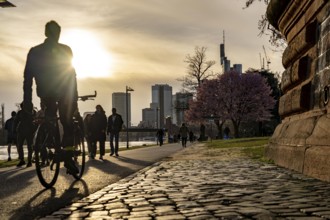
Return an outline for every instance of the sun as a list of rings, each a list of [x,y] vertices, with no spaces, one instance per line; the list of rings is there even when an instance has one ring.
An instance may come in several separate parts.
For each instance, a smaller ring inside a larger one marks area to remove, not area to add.
[[[71,47],[73,54],[73,58],[72,63],[76,70],[77,76],[79,78],[96,78],[107,77],[111,76],[113,69],[113,59],[110,53],[104,49],[99,39],[91,33],[87,31],[81,30],[69,30],[61,34],[60,43],[64,43]]]

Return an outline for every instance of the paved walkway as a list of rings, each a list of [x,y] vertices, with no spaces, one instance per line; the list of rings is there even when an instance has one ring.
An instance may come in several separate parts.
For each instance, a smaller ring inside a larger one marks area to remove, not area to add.
[[[201,145],[194,145],[183,150],[169,158],[144,169],[83,199],[57,211],[42,219],[123,219],[144,220],[157,219],[164,220],[187,219],[197,220],[206,219],[298,219],[305,220],[330,219],[330,183],[323,182],[277,166],[253,161],[239,154],[239,150],[207,150]]]

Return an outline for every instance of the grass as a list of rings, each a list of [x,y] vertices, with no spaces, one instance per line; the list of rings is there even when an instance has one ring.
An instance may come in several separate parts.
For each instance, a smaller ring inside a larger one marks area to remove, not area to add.
[[[256,160],[269,163],[273,163],[272,161],[264,157],[264,153],[265,147],[268,143],[269,139],[269,137],[256,137],[252,138],[243,138],[224,140],[215,140],[206,144],[207,147],[212,148],[240,148],[241,152],[245,154],[247,156],[255,160]]]

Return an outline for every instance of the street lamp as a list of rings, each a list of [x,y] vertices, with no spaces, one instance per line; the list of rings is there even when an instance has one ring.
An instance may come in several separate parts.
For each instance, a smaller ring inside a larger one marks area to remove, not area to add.
[[[127,148],[129,148],[129,142],[128,127],[129,127],[128,124],[128,114],[129,116],[128,111],[128,92],[131,91],[135,91],[130,87],[126,86],[126,136],[127,144]]]
[[[159,107],[157,107],[156,110],[156,126],[157,130],[159,126],[158,119],[159,118],[158,115]]]

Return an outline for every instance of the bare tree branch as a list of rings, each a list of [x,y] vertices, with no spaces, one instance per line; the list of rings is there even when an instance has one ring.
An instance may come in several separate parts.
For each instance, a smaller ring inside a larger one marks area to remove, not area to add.
[[[184,78],[177,79],[182,82],[182,86],[188,90],[192,92],[196,90],[196,88],[200,87],[201,84],[203,80],[204,80],[216,75],[211,71],[211,66],[215,65],[215,61],[211,60],[212,61],[208,61],[206,57],[206,52],[207,48],[205,47],[195,47],[195,54],[193,55],[189,55],[191,54],[186,55],[184,62],[188,64],[187,69],[187,74]]]

